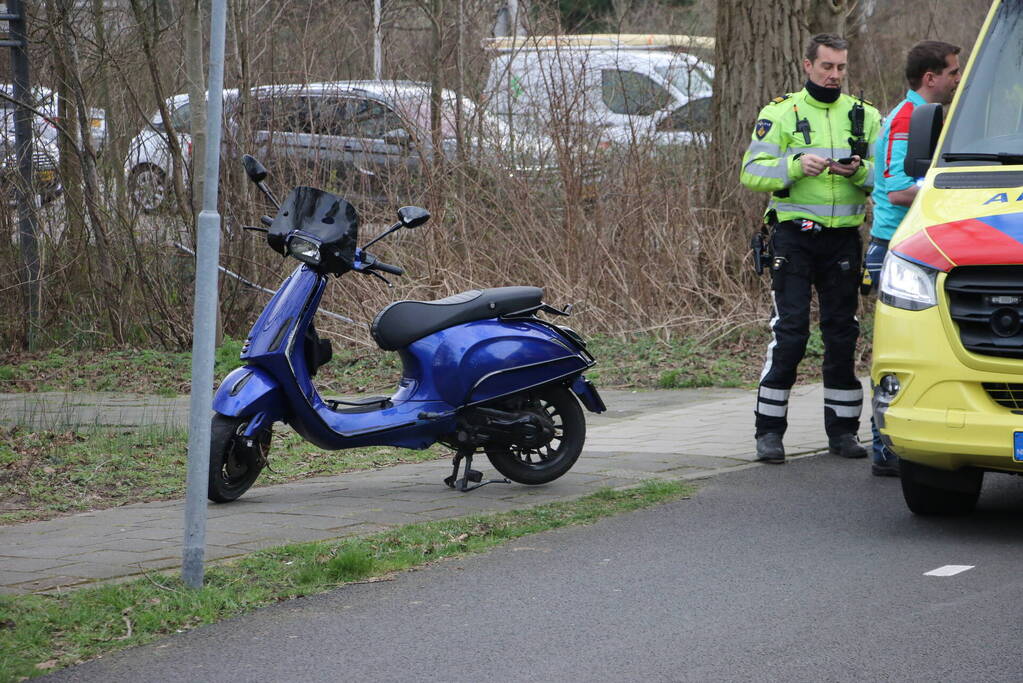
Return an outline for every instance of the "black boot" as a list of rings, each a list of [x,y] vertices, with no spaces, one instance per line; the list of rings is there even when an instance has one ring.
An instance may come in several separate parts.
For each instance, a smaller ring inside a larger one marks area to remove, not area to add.
[[[782,435],[777,433],[766,433],[756,439],[756,460],[762,462],[773,464],[781,464],[785,462],[785,454],[782,442]]]
[[[829,453],[837,455],[846,458],[855,459],[867,457],[867,450],[859,443],[856,434],[848,433],[829,438]]]

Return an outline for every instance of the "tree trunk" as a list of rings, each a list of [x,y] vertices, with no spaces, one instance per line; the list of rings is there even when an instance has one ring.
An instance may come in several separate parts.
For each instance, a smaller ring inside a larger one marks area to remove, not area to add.
[[[431,53],[431,63],[429,68],[430,90],[430,119],[431,155],[429,171],[430,206],[443,206],[441,182],[444,177],[445,162],[442,129],[442,109],[444,83],[443,56],[444,41],[442,15],[444,4],[443,0],[430,0],[428,11],[429,16],[431,39],[430,47]]]
[[[59,48],[62,44],[56,19],[61,13],[54,1],[50,0],[47,4],[47,13],[51,19],[49,26],[49,35],[53,45],[57,48],[53,52],[53,66],[56,83],[55,88],[58,100],[58,118],[63,132],[58,138],[59,172],[64,192],[64,211],[67,222],[67,239],[74,249],[83,248],[88,242],[87,229],[85,221],[82,170],[78,152],[77,113],[63,50]]]
[[[140,40],[146,64],[152,80],[154,94],[164,127],[167,141],[173,161],[171,165],[172,173],[172,185],[180,216],[184,219],[191,215],[190,205],[186,201],[181,169],[184,156],[182,151],[178,134],[173,125],[163,89],[161,69],[156,51],[156,42],[161,19],[158,6],[151,3],[144,6],[145,0],[130,0],[132,15],[138,26]],[[194,239],[194,229],[192,233]]]
[[[773,98],[799,89],[805,78],[800,64],[808,35],[806,18],[809,4],[818,0],[720,0],[717,10],[714,95],[712,108],[714,125],[711,149],[711,193],[723,205],[729,204],[728,197],[738,190],[737,178],[743,152],[747,145],[759,110]]]
[[[873,15],[876,5],[876,0],[811,0],[810,11],[807,22],[810,35],[821,33],[834,33],[851,40],[862,34],[866,28],[868,19]]]
[[[92,0],[92,25],[95,44],[95,60],[93,81],[96,95],[93,103],[103,109],[105,113],[106,134],[101,162],[102,175],[108,188],[112,186],[116,194],[116,205],[121,213],[127,206],[122,164],[128,150],[124,136],[117,134],[123,124],[114,108],[110,82],[110,58],[107,47],[107,11],[103,0]]]
[[[528,35],[527,22],[529,7],[529,0],[502,0],[499,4],[492,33],[496,37]]]
[[[810,35],[821,33],[832,33],[841,36],[845,36],[847,28],[846,20],[852,8],[858,4],[855,0],[813,0],[810,7],[810,11],[807,18],[807,23]]]
[[[124,327],[120,308],[114,304],[118,299],[118,292],[122,286],[110,256],[110,245],[99,201],[101,191],[97,170],[97,160],[93,144],[80,62],[78,55],[78,38],[74,32],[72,12],[76,9],[72,0],[58,0],[55,7],[57,13],[51,20],[55,24],[57,39],[56,50],[59,54],[68,91],[73,100],[76,117],[74,125],[77,129],[75,135],[81,165],[82,195],[89,226],[96,243],[96,253],[106,297],[110,303],[106,308],[112,336],[119,344],[124,342]]]

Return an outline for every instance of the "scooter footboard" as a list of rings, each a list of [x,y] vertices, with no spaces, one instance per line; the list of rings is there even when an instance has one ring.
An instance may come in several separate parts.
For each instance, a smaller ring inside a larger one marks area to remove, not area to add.
[[[286,413],[285,408],[286,402],[282,389],[274,378],[264,370],[251,366],[243,366],[232,371],[220,385],[213,399],[213,410],[223,415],[233,417],[247,417],[262,414],[272,422],[283,419]]]

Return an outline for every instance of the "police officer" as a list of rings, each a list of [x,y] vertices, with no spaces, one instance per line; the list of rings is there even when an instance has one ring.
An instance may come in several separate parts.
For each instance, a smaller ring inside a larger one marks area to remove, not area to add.
[[[775,314],[771,322],[772,336],[760,381],[755,412],[757,460],[772,463],[784,463],[783,435],[787,427],[788,400],[809,335],[811,286],[817,291],[823,342],[824,420],[831,453],[850,458],[867,457],[857,438],[863,399],[862,385],[855,375],[854,354],[859,328],[856,316],[862,246],[858,228],[864,221],[867,198],[874,184],[873,149],[880,128],[880,115],[871,104],[840,92],[847,65],[848,41],[832,34],[819,34],[810,39],[802,64],[808,80],[801,91],[778,97],[761,110],[742,164],[741,182],[752,190],[772,193],[764,221],[771,229],[772,256],[770,266]]]

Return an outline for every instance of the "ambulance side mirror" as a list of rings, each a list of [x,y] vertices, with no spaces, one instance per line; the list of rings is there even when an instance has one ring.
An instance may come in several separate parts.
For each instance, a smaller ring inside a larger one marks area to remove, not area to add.
[[[920,178],[926,175],[932,163],[943,124],[944,114],[942,105],[937,103],[928,103],[915,108],[911,118],[906,157],[904,163],[904,169],[907,175],[913,178]]]

